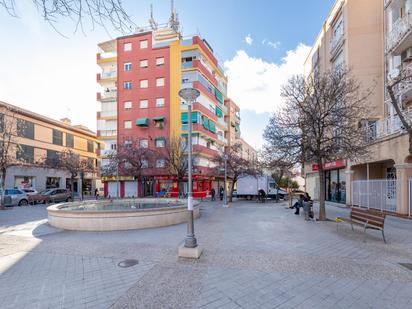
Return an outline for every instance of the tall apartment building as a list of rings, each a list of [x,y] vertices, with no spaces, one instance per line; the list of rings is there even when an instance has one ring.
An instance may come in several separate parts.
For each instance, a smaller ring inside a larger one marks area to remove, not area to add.
[[[14,150],[17,164],[8,168],[5,181],[5,188],[32,188],[38,191],[51,188],[71,188],[70,181],[70,174],[65,170],[46,168],[43,164],[46,159],[51,159],[55,158],[57,153],[70,149],[81,156],[81,158],[88,161],[88,165],[96,167],[97,170],[99,142],[96,137],[95,133],[83,126],[72,126],[67,118],[61,121],[57,121],[49,118],[4,102],[0,101],[0,133],[4,128],[5,123],[14,128],[10,132],[17,135],[12,139],[12,143],[20,146],[12,148]],[[97,173],[85,171],[83,179],[79,175],[74,182],[74,195],[80,194],[80,189],[85,195],[94,193],[95,188],[99,186],[100,180],[97,180]]]
[[[116,151],[117,143],[117,40],[111,40],[98,44],[99,51],[97,54],[97,63],[101,69],[101,73],[98,73],[96,78],[102,89],[97,94],[97,100],[100,106],[99,111],[97,114],[97,137],[102,141],[101,158],[101,162],[103,169],[106,165],[108,160],[107,156]]]
[[[328,16],[324,22],[320,32],[305,62],[305,74],[307,75],[318,72],[325,73],[343,65],[351,69],[352,74],[361,84],[364,89],[374,87],[374,90],[367,103],[370,111],[369,120],[371,124],[384,117],[385,110],[383,102],[384,94],[384,85],[383,81],[384,71],[383,26],[383,9],[381,1],[373,0],[336,0]],[[333,162],[328,162],[324,165],[326,181],[326,200],[334,202],[352,204],[352,185],[354,179],[366,179],[366,168],[368,164],[356,164],[343,158]],[[304,168],[306,190],[313,196],[319,197],[319,178],[316,164],[307,163]],[[369,165],[369,178],[388,178],[393,176],[393,164],[384,163],[384,157],[375,158],[376,163]],[[380,156],[378,151],[372,150],[375,155]]]
[[[110,151],[123,146],[135,143],[140,147],[158,150],[164,148],[172,137],[187,137],[188,125],[187,105],[178,95],[180,88],[191,87],[200,90],[200,96],[194,104],[192,114],[194,165],[194,196],[202,196],[214,186],[219,186],[220,176],[216,175],[212,158],[228,144],[228,107],[224,104],[227,97],[227,80],[210,44],[198,35],[183,39],[176,25],[177,21],[173,11],[171,21],[168,26],[160,28],[154,26],[149,30],[142,30],[132,35],[120,37],[115,40],[98,44],[103,53],[97,55],[98,63],[102,69],[102,73],[98,74],[98,81],[103,87],[103,91],[98,97],[102,108],[98,115],[98,137],[106,142],[105,151]],[[116,177],[103,177],[106,195],[116,196],[119,191],[120,196],[150,196],[163,189],[176,193],[178,189],[176,180],[165,167],[165,162],[161,158],[156,161],[155,166],[146,168],[139,179],[133,175],[120,175]]]

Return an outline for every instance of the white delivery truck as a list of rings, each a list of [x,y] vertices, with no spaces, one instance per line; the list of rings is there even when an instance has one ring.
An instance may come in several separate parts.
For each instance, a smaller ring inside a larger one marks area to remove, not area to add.
[[[248,176],[242,177],[237,180],[237,188],[233,195],[239,198],[243,198],[252,199],[258,196],[259,189],[263,189],[265,192],[268,198],[276,198],[276,195],[279,194],[279,198],[282,199],[286,197],[288,193],[285,190],[276,188],[276,182],[269,176],[266,175],[262,176]]]

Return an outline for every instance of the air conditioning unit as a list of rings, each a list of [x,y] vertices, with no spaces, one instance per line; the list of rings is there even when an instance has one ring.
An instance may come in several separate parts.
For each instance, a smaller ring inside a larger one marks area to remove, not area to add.
[[[403,62],[407,62],[412,60],[412,49],[411,47],[407,49],[403,52],[402,51],[401,57],[401,61]]]

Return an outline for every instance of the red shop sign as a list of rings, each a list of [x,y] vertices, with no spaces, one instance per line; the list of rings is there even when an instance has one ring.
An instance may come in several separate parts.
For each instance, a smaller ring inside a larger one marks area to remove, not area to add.
[[[343,160],[338,160],[330,162],[325,163],[323,167],[325,169],[323,170],[328,170],[342,168],[346,166],[346,160],[345,160],[341,159]],[[319,171],[318,164],[312,164],[312,171]]]

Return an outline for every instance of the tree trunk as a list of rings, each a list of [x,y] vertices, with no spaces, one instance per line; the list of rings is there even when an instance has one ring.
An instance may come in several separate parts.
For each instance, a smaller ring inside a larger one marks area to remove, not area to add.
[[[71,179],[71,189],[72,201],[74,201],[74,178],[72,174]]]
[[[319,221],[325,221],[326,219],[325,199],[325,193],[326,181],[322,162],[318,162],[319,184],[320,182],[319,195]]]
[[[232,196],[233,194],[234,186],[237,180],[233,179],[233,180],[230,186],[229,197],[229,202],[232,202],[233,200],[233,196]]]
[[[5,182],[6,176],[6,168],[2,169],[1,174],[2,181],[1,186],[0,203],[0,208],[1,210],[5,210],[5,205],[3,205],[4,199]]]

